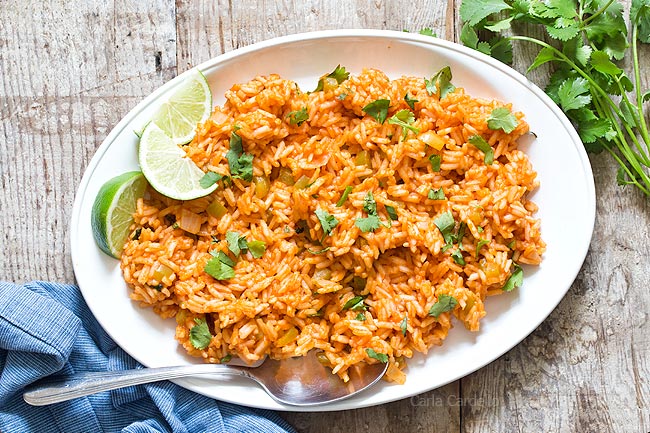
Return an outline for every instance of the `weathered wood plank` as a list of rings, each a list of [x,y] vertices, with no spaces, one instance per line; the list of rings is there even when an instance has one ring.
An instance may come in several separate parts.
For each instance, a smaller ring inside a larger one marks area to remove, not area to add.
[[[0,201],[5,223],[0,238],[0,248],[3,252],[2,278],[16,282],[35,279],[74,281],[68,242],[68,225],[76,189],[86,166],[99,144],[118,121],[144,97],[176,74],[175,6],[172,0],[154,0],[147,2],[116,1],[72,2],[57,0],[41,2],[28,8],[23,1],[5,1],[0,9],[0,73],[2,77],[0,103],[3,144],[0,151],[3,190]]]

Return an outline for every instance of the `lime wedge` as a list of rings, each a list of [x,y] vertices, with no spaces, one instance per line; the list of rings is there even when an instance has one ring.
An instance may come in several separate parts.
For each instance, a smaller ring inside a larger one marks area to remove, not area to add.
[[[152,121],[170,137],[175,144],[185,144],[191,141],[195,134],[197,125],[206,121],[212,111],[212,98],[210,89],[205,77],[201,72],[195,69],[187,73],[185,80],[181,83],[170,97],[164,102],[153,116]]]
[[[142,172],[151,186],[165,196],[179,200],[190,200],[207,195],[217,188],[217,183],[205,188],[200,185],[200,180],[205,174],[167,134],[154,123],[150,123],[145,129],[140,140],[139,151],[139,162]]]
[[[129,229],[133,221],[133,214],[136,209],[137,199],[143,196],[148,183],[140,171],[134,171],[125,173],[109,180],[100,189],[95,199],[91,213],[91,223],[94,239],[102,251],[115,258],[120,258],[126,241],[129,234]]]

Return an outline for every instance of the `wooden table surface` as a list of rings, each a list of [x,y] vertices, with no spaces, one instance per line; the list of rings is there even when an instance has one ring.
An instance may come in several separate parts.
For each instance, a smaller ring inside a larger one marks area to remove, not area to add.
[[[2,142],[0,148],[2,229],[0,279],[21,282],[37,279],[74,283],[68,235],[73,199],[85,168],[102,140],[124,115],[153,90],[189,68],[224,52],[273,37],[307,31],[342,28],[419,29],[430,26],[440,37],[457,41],[460,27],[458,13],[460,0],[441,1],[229,0],[208,1],[172,0],[48,0],[42,1],[2,0],[0,8],[0,107]],[[301,432],[431,432],[650,432],[650,254],[650,201],[635,190],[616,187],[614,162],[603,154],[591,158],[597,189],[597,220],[590,250],[580,274],[562,302],[541,326],[511,351],[473,374],[421,396],[376,407],[332,413],[282,413]],[[514,57],[530,61],[532,52],[518,46]],[[650,51],[645,50],[643,57],[647,85]],[[531,77],[539,83],[546,78],[540,73]],[[524,72],[523,60],[514,66]]]

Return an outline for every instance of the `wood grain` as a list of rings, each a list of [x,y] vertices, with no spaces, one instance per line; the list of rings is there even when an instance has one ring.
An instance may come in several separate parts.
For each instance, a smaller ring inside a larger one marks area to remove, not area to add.
[[[203,0],[117,0],[73,2],[62,0],[30,1],[4,0],[0,9],[0,125],[3,141],[0,147],[1,207],[4,219],[0,239],[0,278],[17,282],[38,279],[74,282],[68,244],[68,225],[76,188],[94,152],[117,122],[148,93],[183,71],[216,55],[273,37],[315,30],[350,28],[373,28],[416,31],[427,26],[448,40],[459,40],[459,2],[336,0]],[[650,280],[650,207],[648,199],[633,190],[615,186],[615,164],[604,154],[591,158],[597,189],[597,222],[589,254],[569,293],[547,320],[523,342],[497,360],[464,379],[416,397],[376,407],[331,413],[281,413],[301,432],[340,432],[363,431],[392,432],[650,432],[650,298],[647,291]],[[532,46],[515,45],[515,68],[523,72],[536,53]],[[643,48],[644,83],[647,89],[650,49]],[[529,78],[540,84],[547,80],[549,70],[540,69]]]

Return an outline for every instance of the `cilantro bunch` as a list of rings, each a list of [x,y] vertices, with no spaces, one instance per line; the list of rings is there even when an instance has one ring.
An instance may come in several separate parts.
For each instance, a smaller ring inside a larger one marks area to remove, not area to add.
[[[512,40],[536,44],[542,47],[527,72],[549,62],[554,72],[545,91],[562,109],[575,125],[587,151],[596,152],[607,151],[619,164],[617,179],[618,185],[633,185],[650,197],[650,135],[643,106],[650,98],[650,91],[642,92],[637,42],[650,43],[650,0],[633,0],[629,14],[630,34],[626,25],[622,3],[612,0],[463,0],[459,11],[464,24],[460,35],[463,44],[508,63],[512,63]],[[542,26],[550,42],[525,35],[513,34],[512,23],[523,22]],[[616,63],[628,55],[631,50],[632,77],[628,77]]]

